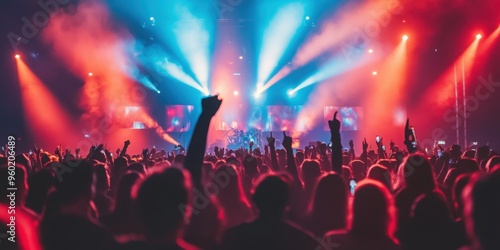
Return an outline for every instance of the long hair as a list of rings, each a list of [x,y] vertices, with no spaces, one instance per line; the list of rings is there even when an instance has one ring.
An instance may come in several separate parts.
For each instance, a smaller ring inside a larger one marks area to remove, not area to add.
[[[350,230],[354,235],[362,237],[387,237],[393,239],[393,235],[395,228],[395,223],[394,219],[395,209],[393,203],[393,199],[388,189],[381,183],[375,180],[365,179],[358,184],[357,188],[356,188],[351,208],[350,221]]]
[[[348,194],[345,182],[341,175],[336,173],[331,172],[329,173],[325,173],[319,178],[314,191],[313,196],[309,205],[308,212],[310,216],[327,223],[332,227],[329,230],[344,228],[346,226],[347,208],[347,204]]]
[[[432,192],[436,187],[436,182],[433,170],[431,165],[429,161],[424,154],[412,154],[406,158],[399,168],[397,178],[396,189],[407,188],[421,193]]]

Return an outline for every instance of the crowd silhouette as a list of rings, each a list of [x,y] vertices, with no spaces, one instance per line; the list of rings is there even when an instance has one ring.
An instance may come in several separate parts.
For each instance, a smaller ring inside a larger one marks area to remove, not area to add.
[[[500,250],[500,156],[487,146],[462,150],[457,144],[448,149],[437,148],[429,154],[419,149],[408,120],[404,129],[403,147],[399,147],[391,140],[390,149],[386,151],[381,139],[376,142],[377,149],[369,152],[367,139],[361,142],[363,151],[358,157],[354,150],[354,141],[349,141],[349,150],[343,152],[339,121],[335,115],[328,123],[331,134],[328,143],[318,143],[317,147],[294,151],[291,138],[284,131],[281,138],[283,149],[278,149],[275,138],[271,133],[264,148],[229,150],[215,147],[214,152],[206,152],[208,128],[222,101],[216,95],[202,99],[202,112],[196,124],[186,155],[167,153],[163,150],[145,149],[139,154],[130,154],[127,148],[132,143],[128,139],[115,157],[102,145],[92,147],[88,153],[57,148],[53,154],[35,147],[32,154],[18,153],[15,158],[16,216],[16,243],[1,237],[0,249],[45,249],[50,250],[89,249],[146,249],[218,249],[227,250],[250,249],[324,250],[335,249],[427,249]],[[7,151],[0,158],[0,232],[7,232],[9,219],[8,176]]]

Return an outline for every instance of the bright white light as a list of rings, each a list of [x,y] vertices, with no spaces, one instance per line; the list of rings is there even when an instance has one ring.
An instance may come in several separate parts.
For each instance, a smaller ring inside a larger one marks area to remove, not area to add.
[[[407,35],[403,35],[402,40],[404,41],[408,40],[409,37]]]
[[[89,71],[88,76],[93,76],[93,74],[94,73],[90,72]]]
[[[192,13],[186,6],[174,6],[175,12],[171,14],[179,21],[176,21],[170,29],[170,33],[165,33],[168,40],[174,39],[177,48],[181,58],[183,57],[189,65],[198,83],[204,88],[208,88],[209,75],[210,69],[210,52],[211,40],[210,31],[212,30],[209,22],[204,22],[202,18],[194,15]]]
[[[297,31],[302,24],[305,17],[305,8],[303,4],[299,3],[291,3],[280,9],[267,25],[268,25],[263,34],[260,47],[258,63],[257,79],[260,84],[266,81],[274,70],[292,41]]]
[[[20,57],[19,53],[18,55],[17,53],[15,56],[16,59],[19,59]]]
[[[239,56],[239,59],[242,60],[243,58],[243,56]]]
[[[150,20],[153,21],[155,20],[154,17],[150,17]]]
[[[291,97],[295,96],[296,91],[292,90],[294,89],[289,89],[287,92],[288,96]]]
[[[261,97],[261,92],[257,91],[254,93],[254,97],[257,99]]]
[[[157,93],[160,94],[161,93],[158,89]]]
[[[373,49],[369,49],[368,52],[369,53],[373,53]]]
[[[310,20],[310,17],[308,16],[305,17],[306,20]]]
[[[373,75],[377,75],[378,74],[377,71],[373,71],[372,74]]]
[[[208,88],[204,88],[197,83],[192,77],[187,74],[182,70],[181,66],[169,61],[166,57],[161,61],[156,63],[159,74],[160,73],[166,76],[168,76],[178,80],[198,90],[206,95],[210,94],[209,93]]]
[[[476,37],[476,39],[481,39],[482,37],[482,35],[481,34],[477,34]]]
[[[234,91],[233,93],[236,97],[237,95],[238,97],[239,93],[238,91]]]

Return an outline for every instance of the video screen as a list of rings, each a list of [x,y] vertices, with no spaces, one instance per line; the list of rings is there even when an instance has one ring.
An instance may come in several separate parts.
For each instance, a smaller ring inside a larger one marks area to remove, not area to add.
[[[266,131],[290,131],[294,129],[297,118],[303,106],[268,106],[267,109]]]
[[[328,121],[333,119],[334,113],[338,111],[337,115],[337,119],[341,122],[341,131],[356,131],[360,129],[361,122],[363,117],[362,107],[346,107],[324,106],[324,130],[329,131]]]
[[[166,127],[165,132],[185,132],[190,130],[193,119],[193,114],[194,106],[190,105],[170,105],[166,107]]]
[[[142,107],[134,106],[125,106],[124,109],[124,115],[120,117],[116,117],[122,125],[123,123],[123,127],[133,129],[145,129],[147,128],[143,120],[144,112]]]

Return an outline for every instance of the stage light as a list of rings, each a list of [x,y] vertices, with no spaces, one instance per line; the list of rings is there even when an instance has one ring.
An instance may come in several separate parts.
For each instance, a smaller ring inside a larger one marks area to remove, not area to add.
[[[257,66],[257,82],[262,85],[257,86],[264,87],[263,91],[270,87],[264,85],[272,76],[273,72],[279,64],[280,61],[299,31],[304,31],[300,28],[305,17],[305,8],[304,4],[295,2],[286,5],[281,8],[276,13],[276,9],[267,7],[267,5],[262,5],[263,10],[261,12],[262,16],[268,16],[271,18],[265,19],[258,25],[264,29],[260,34],[262,34],[259,41]]]
[[[92,77],[90,76],[93,76],[93,74],[94,73],[90,72],[89,71],[88,76]]]
[[[306,20],[310,20],[310,17],[308,16],[305,17]]]
[[[154,17],[150,17],[150,20],[153,21],[156,19]]]
[[[261,96],[261,92],[260,91],[256,91],[254,94],[254,98],[259,99]]]
[[[404,41],[408,40],[408,36],[407,35],[403,35],[402,38],[403,42]]]
[[[369,49],[368,52],[369,53],[373,53],[373,49]]]
[[[19,53],[18,55],[17,53],[15,56],[16,59],[19,59],[20,57]]]
[[[377,71],[373,71],[372,74],[373,75],[377,75],[378,74]]]
[[[289,89],[287,92],[288,96],[291,97],[295,96],[296,91],[292,90],[294,89]]]
[[[160,94],[161,93],[158,89],[157,93]]]
[[[238,91],[234,91],[233,93],[236,97],[237,95],[238,97],[239,93]]]
[[[242,60],[243,58],[243,56],[239,56],[239,59]]]
[[[482,37],[482,35],[481,34],[477,34],[476,37],[476,39],[481,39]]]

